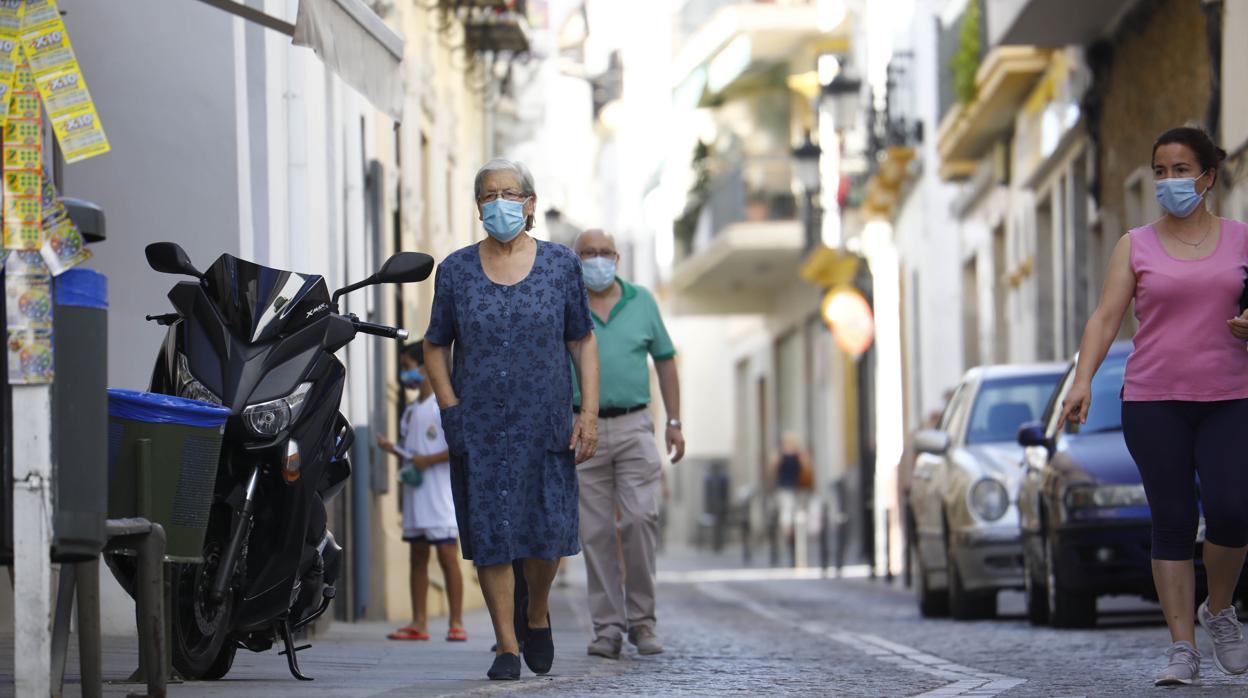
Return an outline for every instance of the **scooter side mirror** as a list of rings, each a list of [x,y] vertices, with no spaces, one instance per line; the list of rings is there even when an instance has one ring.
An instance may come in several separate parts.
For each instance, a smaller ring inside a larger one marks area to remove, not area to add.
[[[434,267],[434,261],[432,257],[426,254],[415,252],[400,252],[390,257],[373,277],[375,283],[414,283],[422,281],[428,278]]]
[[[338,300],[341,296],[364,287],[381,283],[413,283],[422,281],[428,278],[434,267],[434,259],[425,253],[407,252],[400,252],[389,258],[378,272],[363,280],[339,289],[332,294],[331,302],[336,309]]]
[[[194,266],[185,250],[178,244],[171,242],[157,242],[148,245],[145,249],[145,255],[150,267],[154,270],[162,273],[186,275],[202,278],[203,274]]]

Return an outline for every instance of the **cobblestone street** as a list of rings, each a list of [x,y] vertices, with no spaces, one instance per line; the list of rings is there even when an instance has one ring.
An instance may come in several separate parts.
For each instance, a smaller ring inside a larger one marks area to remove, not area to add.
[[[305,671],[318,680],[308,685],[290,679],[284,659],[273,652],[260,655],[239,652],[234,671],[222,682],[171,685],[173,696],[272,696],[327,697],[484,695],[563,696],[799,695],[804,696],[1136,696],[1153,692],[1150,680],[1165,647],[1165,632],[1154,606],[1127,599],[1103,601],[1100,627],[1083,632],[1031,628],[1024,619],[1021,594],[1004,595],[1001,620],[966,623],[919,619],[911,594],[900,586],[861,578],[821,579],[777,569],[684,569],[695,561],[670,557],[662,563],[660,633],[668,652],[654,657],[640,657],[629,647],[619,662],[585,656],[588,621],[584,608],[580,561],[573,561],[570,585],[558,589],[553,603],[558,653],[553,674],[541,679],[527,672],[517,684],[485,681],[491,639],[484,613],[469,614],[470,643],[396,643],[382,639],[389,626],[379,624],[337,624],[300,657]],[[1204,687],[1181,691],[1188,696],[1248,695],[1248,680],[1225,677],[1213,665],[1207,638],[1202,637]],[[133,641],[119,640],[106,646],[105,677],[115,682],[129,673],[137,661]],[[65,696],[77,696],[76,659],[71,653]],[[141,688],[134,684],[110,683],[105,694],[118,697]],[[12,665],[4,666],[0,695],[12,695]]]

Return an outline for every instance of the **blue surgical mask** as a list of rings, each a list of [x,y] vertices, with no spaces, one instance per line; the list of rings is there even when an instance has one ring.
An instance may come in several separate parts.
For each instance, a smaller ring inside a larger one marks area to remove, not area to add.
[[[410,369],[400,372],[400,380],[404,386],[415,388],[420,386],[424,379],[422,373],[417,369]]]
[[[1156,195],[1158,202],[1163,209],[1172,215],[1181,218],[1185,218],[1193,213],[1202,201],[1207,191],[1197,194],[1196,189],[1196,181],[1199,177],[1192,178],[1175,178],[1155,180]]]
[[[526,219],[524,212],[524,202],[514,202],[501,197],[483,205],[481,210],[484,228],[489,235],[499,242],[504,243],[508,242],[515,238],[525,227]]]
[[[586,285],[593,291],[600,292],[609,288],[616,278],[616,264],[613,260],[603,257],[594,257],[582,261],[583,274]]]

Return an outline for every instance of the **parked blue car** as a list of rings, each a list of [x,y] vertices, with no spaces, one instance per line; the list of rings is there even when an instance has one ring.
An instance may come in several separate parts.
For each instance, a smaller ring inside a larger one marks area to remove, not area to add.
[[[1126,361],[1133,347],[1128,340],[1113,345],[1091,384],[1092,401],[1086,424],[1059,425],[1061,404],[1074,380],[1074,360],[1052,395],[1041,420],[1022,425],[1017,439],[1024,449],[1018,507],[1023,544],[1024,584],[1028,619],[1034,624],[1050,623],[1056,627],[1092,627],[1097,621],[1097,597],[1105,595],[1132,595],[1156,599],[1151,570],[1150,512],[1137,467],[1124,442],[1121,421],[1121,392]],[[1203,571],[1199,560],[1204,531],[1203,517],[1196,537],[1197,588],[1204,589]]]

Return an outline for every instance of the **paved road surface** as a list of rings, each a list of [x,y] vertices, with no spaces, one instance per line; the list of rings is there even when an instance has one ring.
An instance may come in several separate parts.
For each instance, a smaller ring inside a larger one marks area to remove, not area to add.
[[[619,662],[584,656],[587,622],[579,580],[559,591],[552,605],[558,650],[554,673],[543,679],[527,673],[522,681],[500,685],[483,680],[490,661],[488,623],[483,613],[469,615],[470,643],[395,643],[383,639],[388,626],[373,624],[338,624],[301,657],[305,671],[318,681],[302,685],[289,678],[283,659],[272,652],[262,655],[241,653],[227,681],[172,686],[171,696],[265,696],[301,698],[468,695],[569,696],[709,696],[713,695],[890,696],[1137,696],[1160,692],[1147,681],[1160,663],[1166,635],[1154,606],[1123,599],[1102,604],[1111,611],[1093,631],[1061,631],[1031,628],[1024,619],[1018,594],[1003,595],[1001,620],[967,623],[919,619],[910,592],[867,579],[802,579],[781,570],[684,570],[673,560],[661,586],[660,632],[670,651],[657,657],[638,657],[630,648]],[[1224,677],[1205,659],[1205,687],[1180,691],[1185,696],[1248,695],[1248,678]],[[106,678],[121,679],[135,666],[134,642],[113,641],[105,651]],[[0,695],[12,695],[12,635],[0,637]],[[121,697],[138,686],[110,683],[105,695]],[[67,696],[79,696],[72,657]],[[1209,652],[1208,640],[1201,636],[1202,651]]]

